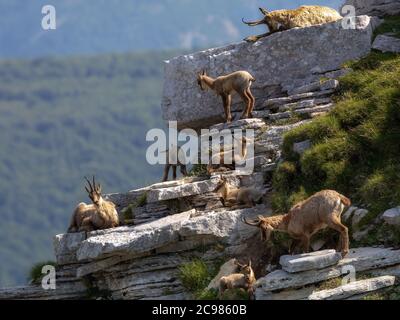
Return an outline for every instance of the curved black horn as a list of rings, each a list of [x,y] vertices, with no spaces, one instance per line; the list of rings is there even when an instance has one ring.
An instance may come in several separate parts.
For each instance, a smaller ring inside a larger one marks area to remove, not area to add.
[[[89,194],[90,192],[94,191],[90,181],[89,180],[86,176],[84,177],[88,184],[90,188],[90,191],[88,191],[88,190],[85,186],[86,192],[87,190]]]
[[[250,21],[248,22],[243,19],[245,18],[242,18],[242,21],[243,23],[248,25],[249,26],[256,26],[262,24],[264,24],[265,23],[264,19],[262,19],[258,21]]]
[[[257,226],[257,228],[260,224],[260,221],[259,220],[249,221],[245,218],[243,216],[242,221],[242,222],[248,225],[253,226]]]

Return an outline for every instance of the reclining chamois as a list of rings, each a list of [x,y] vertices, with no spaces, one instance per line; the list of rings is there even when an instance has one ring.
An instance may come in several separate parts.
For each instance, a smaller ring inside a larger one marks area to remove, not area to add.
[[[252,112],[255,105],[255,98],[250,90],[252,83],[256,81],[254,77],[248,71],[239,71],[214,79],[208,76],[205,70],[202,73],[198,74],[197,80],[198,84],[203,91],[209,88],[211,89],[222,98],[227,123],[232,122],[231,108],[232,92],[238,93],[244,102],[246,106],[241,117],[243,119],[253,117]]]
[[[237,266],[240,268],[240,273],[231,274],[231,275],[220,278],[219,295],[220,299],[226,290],[235,289],[243,289],[248,292],[250,297],[254,296],[253,295],[253,287],[256,282],[256,279],[251,265],[251,261],[246,265],[242,265],[236,261]]]
[[[99,230],[113,228],[119,226],[119,218],[114,203],[104,200],[101,194],[101,184],[96,185],[95,178],[93,177],[92,185],[87,178],[85,178],[89,186],[89,190],[86,186],[85,188],[93,204],[80,203],[76,208],[73,214],[68,231],[69,233],[86,231],[87,233],[95,230]]]
[[[296,240],[300,240],[303,248],[304,252],[309,252],[310,242],[310,238],[319,231],[328,227],[337,231],[340,233],[340,238],[338,248],[340,247],[343,257],[347,255],[349,251],[349,245],[348,228],[341,223],[341,215],[346,207],[350,207],[351,203],[349,199],[335,191],[329,190],[324,190],[297,204],[287,214],[269,217],[265,217],[259,216],[255,221],[249,221],[243,218],[243,222],[252,226],[256,226],[260,228],[262,240],[269,241],[273,231],[278,231],[288,233],[290,237]]]
[[[283,31],[298,27],[301,28],[327,23],[334,22],[342,19],[342,16],[335,10],[331,8],[323,6],[303,6],[292,10],[278,10],[270,12],[262,8],[259,9],[265,17],[259,21],[247,22],[242,19],[242,22],[250,26],[255,26],[263,24],[267,25],[269,29],[268,33],[263,34],[246,38],[245,41],[254,42],[259,40],[274,33]]]
[[[220,183],[219,183],[215,192],[219,194],[222,200],[224,207],[229,207],[233,209],[251,208],[261,201],[263,197],[263,193],[256,189],[251,187],[247,187],[237,188],[229,184],[228,180],[223,176]]]
[[[251,141],[247,137],[242,137],[241,142],[234,138],[234,148],[227,148],[227,151],[222,150],[211,157],[210,162],[207,166],[207,173],[210,175],[216,172],[225,172],[229,170],[235,170],[237,164],[243,164],[247,159],[248,149],[248,145]],[[236,151],[239,150],[239,152]]]

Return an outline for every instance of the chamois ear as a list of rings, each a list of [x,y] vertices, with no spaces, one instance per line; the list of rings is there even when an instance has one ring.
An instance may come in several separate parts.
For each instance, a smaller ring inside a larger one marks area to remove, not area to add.
[[[259,8],[259,9],[263,15],[265,15],[269,14],[268,10],[264,8]]]
[[[248,265],[251,269],[251,263],[252,265],[251,260],[252,259],[249,259],[249,261]]]
[[[207,70],[203,69],[202,74],[204,77],[206,75],[206,71]]]

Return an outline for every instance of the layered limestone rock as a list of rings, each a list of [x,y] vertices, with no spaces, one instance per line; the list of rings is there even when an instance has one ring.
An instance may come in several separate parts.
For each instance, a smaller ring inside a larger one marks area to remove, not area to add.
[[[223,109],[221,99],[211,92],[200,92],[196,80],[196,74],[205,68],[211,76],[218,76],[242,69],[250,72],[257,80],[252,89],[257,101],[257,110],[268,107],[263,103],[269,98],[279,97],[288,92],[302,92],[316,89],[323,94],[336,87],[337,83],[330,81],[320,87],[315,83],[326,75],[332,77],[332,71],[339,71],[344,62],[362,57],[370,52],[371,44],[372,28],[370,18],[366,16],[356,17],[356,29],[344,29],[341,21],[333,23],[305,28],[298,28],[274,34],[253,44],[243,42],[174,58],[166,62],[165,69],[165,77],[162,110],[164,120],[176,120],[181,128],[191,127],[195,129],[206,128],[211,125],[222,121]],[[235,98],[233,109],[237,110],[242,108],[241,102]],[[337,72],[338,76],[343,72]]]
[[[386,52],[400,53],[400,40],[399,38],[388,35],[378,35],[374,41],[372,48],[381,51],[385,53]]]
[[[396,15],[400,13],[400,1],[396,0],[346,0],[344,5],[351,5],[355,7],[356,11],[356,15],[365,15],[383,17],[387,16]]]

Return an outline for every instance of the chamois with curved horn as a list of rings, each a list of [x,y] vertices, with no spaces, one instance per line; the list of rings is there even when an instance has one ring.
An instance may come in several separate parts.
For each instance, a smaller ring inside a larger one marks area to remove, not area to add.
[[[241,21],[249,26],[255,26],[265,24],[268,26],[269,32],[255,36],[251,36],[243,40],[250,42],[255,42],[274,33],[283,31],[298,27],[301,28],[333,22],[340,20],[342,17],[336,10],[325,6],[303,6],[292,10],[278,10],[269,12],[267,9],[259,8],[264,17],[260,20],[252,22],[247,22],[243,19]]]
[[[74,211],[68,230],[69,233],[86,231],[87,232],[97,230],[113,228],[119,226],[119,218],[114,203],[104,200],[101,193],[101,184],[96,185],[95,178],[93,175],[92,183],[85,177],[88,184],[85,188],[93,204],[80,203]]]
[[[349,251],[349,243],[348,228],[341,223],[341,216],[345,208],[351,206],[351,201],[346,197],[333,190],[325,190],[315,194],[309,198],[295,205],[287,214],[268,217],[264,217],[260,216],[256,219],[252,221],[243,218],[243,222],[248,225],[260,228],[262,240],[269,241],[273,231],[277,231],[286,233],[295,240],[300,240],[304,252],[309,252],[310,242],[311,237],[319,231],[328,227],[340,233],[340,238],[337,250],[341,250],[343,257],[347,255]]]

